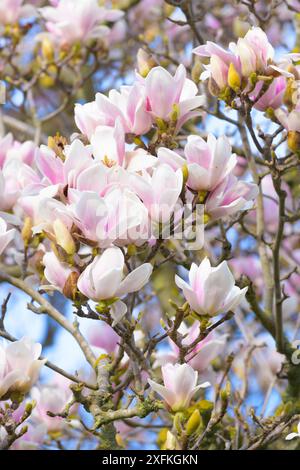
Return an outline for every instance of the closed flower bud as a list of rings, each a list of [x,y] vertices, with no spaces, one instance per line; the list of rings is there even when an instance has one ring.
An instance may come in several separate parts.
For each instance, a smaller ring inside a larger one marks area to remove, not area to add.
[[[24,242],[25,247],[27,247],[32,237],[32,220],[30,217],[26,217],[24,223],[22,230],[22,238]]]
[[[53,44],[49,38],[45,37],[42,42],[41,44],[41,48],[42,56],[49,62],[53,61],[54,59],[54,49]]]
[[[53,224],[53,228],[56,239],[57,244],[63,248],[67,254],[71,255],[75,253],[76,250],[75,243],[68,229],[64,223],[59,219],[58,220],[57,218]]]
[[[169,431],[168,430],[166,441],[164,445],[164,450],[180,450],[180,446],[175,436]]]
[[[63,289],[63,293],[65,297],[74,300],[76,296],[77,292],[77,282],[79,277],[79,273],[75,271],[72,271],[68,277]]]
[[[235,67],[233,63],[230,63],[229,69],[228,72],[228,83],[229,87],[235,91],[237,91],[240,89],[241,85],[241,78]]]
[[[137,56],[137,60],[138,70],[139,74],[144,78],[146,78],[151,69],[157,65],[157,64],[152,56],[142,49],[139,49]]]
[[[186,431],[188,436],[192,435],[197,429],[199,426],[201,422],[201,417],[200,413],[198,409],[196,409],[192,414],[188,420],[186,424]]]
[[[288,132],[287,143],[289,148],[292,152],[297,153],[300,149],[300,132],[296,131],[290,131]]]

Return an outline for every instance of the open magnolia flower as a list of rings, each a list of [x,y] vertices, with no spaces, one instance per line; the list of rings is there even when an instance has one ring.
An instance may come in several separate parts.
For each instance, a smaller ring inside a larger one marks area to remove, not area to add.
[[[178,120],[177,127],[180,128],[187,120],[196,115],[199,115],[199,111],[194,111],[205,103],[204,97],[197,95],[198,91],[197,87],[194,82],[186,77],[186,69],[181,63],[177,69],[174,76],[162,67],[155,67],[151,69],[147,76],[143,81],[147,98],[147,108],[154,119],[159,118],[165,121],[169,121],[172,117],[174,110]]]
[[[27,393],[35,383],[37,381],[41,367],[45,364],[46,359],[40,360],[39,359],[41,353],[42,347],[39,343],[35,343],[30,339],[25,337],[18,341],[8,344],[5,346],[0,344],[0,400],[7,399],[13,391],[22,394]]]
[[[247,291],[247,287],[241,289],[235,285],[235,280],[225,260],[218,267],[212,267],[208,258],[205,258],[198,267],[194,262],[189,270],[189,283],[186,282],[177,275],[175,278],[176,285],[183,290],[183,293],[192,310],[200,315],[206,315],[213,316],[230,311],[235,309],[243,299]]]
[[[201,374],[205,373],[209,371],[210,363],[223,352],[229,335],[218,335],[216,332],[212,331],[207,337],[197,343],[192,350],[186,357],[187,362],[196,370]],[[169,338],[170,351],[162,350],[157,353],[155,361],[153,365],[154,368],[169,363],[175,364],[179,360],[180,354],[180,350],[176,344]],[[186,347],[194,343],[199,336],[200,332],[200,322],[195,321],[189,329],[185,323],[181,324],[178,332],[183,335],[182,345]]]
[[[150,379],[148,381],[152,389],[158,393],[167,403],[174,412],[188,408],[189,405],[193,397],[198,390],[202,388],[207,388],[210,384],[209,382],[205,382],[197,386],[198,374],[189,364],[167,364],[161,367],[164,384],[164,386],[157,383]]]
[[[109,28],[102,23],[108,22],[114,22],[121,18],[124,14],[119,10],[109,10],[100,6],[98,0],[61,0],[57,3],[55,2],[54,6],[47,6],[40,9],[40,13],[46,21],[46,26],[49,32],[61,45],[71,45],[77,41],[87,41],[96,38],[106,36],[109,32]]]
[[[1,0],[0,9],[0,25],[16,24],[20,19],[27,18],[31,15],[33,15],[35,11],[33,5],[25,4],[25,0]]]
[[[182,167],[187,164],[188,174],[187,186],[196,191],[211,191],[232,172],[237,162],[236,155],[231,153],[231,146],[229,140],[226,136],[222,136],[217,139],[214,135],[210,133],[207,138],[207,142],[199,136],[193,135],[188,136],[186,145],[184,151],[185,159],[180,156],[175,152],[161,147],[158,151],[159,163],[166,163],[170,165],[174,168]]]
[[[140,290],[148,281],[151,275],[153,268],[150,263],[145,263],[132,271],[126,276],[124,275],[125,263],[124,256],[120,248],[113,247],[105,250],[102,255],[96,257],[92,263],[87,267],[78,279],[78,290],[88,298],[96,302],[107,301],[107,305],[110,306],[110,312],[115,324],[121,320],[126,313],[128,307],[118,298],[131,293]]]

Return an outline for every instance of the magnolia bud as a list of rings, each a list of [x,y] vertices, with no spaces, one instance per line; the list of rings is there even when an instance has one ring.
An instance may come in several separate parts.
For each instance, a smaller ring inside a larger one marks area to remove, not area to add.
[[[192,69],[191,74],[192,80],[196,83],[198,83],[200,80],[200,76],[203,69],[202,62],[201,64],[200,58],[196,57],[195,62]]]
[[[79,277],[79,273],[75,271],[73,271],[68,277],[63,289],[63,293],[65,297],[71,299],[71,300],[75,300],[77,292],[77,282]]]
[[[183,180],[183,185],[184,187],[188,179],[189,175],[189,172],[188,167],[185,163],[185,166],[184,164],[182,168]]]
[[[290,131],[288,132],[287,143],[289,148],[292,152],[297,153],[300,149],[300,132],[296,131]]]
[[[151,69],[157,65],[157,64],[153,57],[147,53],[147,52],[140,48],[138,51],[137,55],[137,59],[138,71],[143,78],[146,78]]]
[[[52,43],[48,37],[45,37],[42,42],[41,44],[41,48],[42,56],[49,62],[53,61],[54,59],[54,48]]]
[[[27,247],[32,237],[32,220],[30,217],[26,217],[24,223],[22,230],[22,238],[24,242],[25,247]]]
[[[201,417],[200,413],[198,409],[196,409],[192,414],[188,420],[186,424],[186,431],[188,436],[192,435],[197,429],[199,426],[201,422]]]
[[[229,87],[235,91],[237,91],[240,89],[241,85],[241,78],[235,67],[233,63],[230,63],[229,69],[228,72],[228,83]]]
[[[66,253],[70,255],[74,254],[76,250],[75,243],[67,227],[66,226],[60,219],[56,219],[53,224],[53,228],[56,239],[56,243],[64,249]]]
[[[166,441],[164,445],[164,450],[179,450],[180,448],[177,440],[175,436],[169,431],[168,430]]]

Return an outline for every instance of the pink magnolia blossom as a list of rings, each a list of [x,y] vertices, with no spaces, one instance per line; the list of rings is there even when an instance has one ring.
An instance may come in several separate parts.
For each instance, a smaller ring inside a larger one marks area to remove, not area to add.
[[[193,349],[186,357],[187,362],[196,370],[201,374],[207,372],[211,362],[223,351],[227,340],[227,335],[218,335],[214,332],[212,332],[204,339],[198,342],[196,346]],[[166,352],[165,350],[159,351],[156,357],[156,360],[153,366],[155,367],[163,365],[167,363],[176,363],[179,358],[179,349],[173,341],[169,338],[169,344],[171,348],[170,352]],[[181,326],[178,330],[184,337],[181,343],[185,346],[188,346],[194,342],[198,337],[200,332],[200,325],[198,321],[195,321],[192,326],[188,328],[183,322]]]
[[[296,131],[296,132],[300,132],[300,101],[299,101],[293,110],[289,112],[284,110],[280,108],[275,111],[275,115],[281,124],[287,131],[291,132]]]
[[[79,192],[71,191],[70,195],[72,202],[70,209],[74,217],[74,222],[80,229],[87,242],[91,241],[96,243],[99,247],[106,248],[114,242],[124,244],[131,239],[135,244],[143,234],[147,233],[148,225],[148,211],[137,195],[126,187],[122,189],[115,184],[102,198],[96,193],[91,191]]]
[[[41,385],[33,387],[31,391],[31,397],[36,403],[32,416],[32,421],[38,424],[43,424],[48,432],[61,431],[67,424],[63,418],[57,417],[51,417],[46,413],[50,412],[56,414],[62,413],[65,407],[72,397],[72,393],[68,385],[67,381],[60,380],[55,383],[48,385]]]
[[[231,51],[227,51],[213,42],[208,41],[205,45],[201,45],[192,51],[197,55],[210,58],[210,63],[204,68],[206,69],[201,75],[201,80],[205,80],[210,77],[212,78],[220,90],[223,90],[227,85],[229,67],[231,63],[234,65],[236,70],[239,70],[239,62],[235,55]]]
[[[9,395],[9,393],[14,392],[27,393],[31,388],[38,378],[41,367],[45,364],[46,360],[47,359],[39,360],[42,348],[39,343],[35,343],[30,339],[25,337],[18,341],[5,345],[0,345],[0,399],[3,399]]]
[[[73,222],[72,215],[69,208],[65,204],[51,196],[51,192],[48,187],[46,188],[37,195],[24,197],[20,202],[20,204],[26,214],[32,218],[33,224],[33,228],[32,230],[33,234],[42,233],[43,231],[48,232],[54,235],[55,231],[54,229],[55,225],[60,226],[64,225],[67,230],[71,229]]]
[[[243,38],[239,38],[237,43],[230,43],[228,51],[213,43],[209,42],[196,48],[193,52],[198,55],[211,58],[209,65],[205,66],[206,70],[202,74],[200,79],[204,80],[211,77],[221,91],[228,85],[228,75],[230,64],[232,64],[237,73],[242,77],[248,79],[252,73],[271,74],[276,70],[287,76],[291,76],[290,72],[285,72],[284,68],[277,67],[273,62],[274,56],[274,50],[268,39],[266,34],[258,27],[252,27]]]
[[[90,146],[85,146],[80,140],[76,139],[72,143],[71,145],[65,147],[64,152],[66,157],[64,161],[58,156],[49,147],[42,145],[39,153],[36,159],[36,164],[44,178],[47,179],[50,184],[55,185],[68,185],[68,187],[72,188],[76,187],[77,181],[83,171],[93,165],[92,152]]]
[[[7,246],[14,238],[16,233],[15,229],[7,230],[7,225],[5,221],[0,217],[0,255],[3,253]]]
[[[187,283],[176,274],[175,281],[178,287],[183,290],[183,293],[192,310],[201,315],[207,315],[212,316],[233,310],[237,307],[244,297],[248,287],[241,289],[235,285],[235,281],[233,276],[229,269],[226,260],[216,267],[212,267],[208,258],[205,258],[198,267],[194,262],[189,270],[189,280]]]
[[[138,81],[132,86],[122,86],[119,93],[117,90],[111,90],[108,97],[102,94],[98,93],[94,102],[83,105],[77,104],[75,107],[75,121],[79,129],[90,139],[99,125],[114,127],[117,118],[119,118],[122,124],[125,133],[130,133],[138,135],[146,134],[150,129],[152,125],[152,119],[150,114],[146,108],[146,97],[144,88]]]
[[[3,25],[10,24],[14,24],[18,22],[22,18],[28,17],[34,13],[34,8],[32,5],[24,4],[26,2],[23,0],[1,0],[0,5],[0,23]]]
[[[235,52],[239,60],[241,68],[241,72],[244,77],[248,78],[250,74],[254,72],[265,73],[267,70],[274,57],[274,50],[272,46],[269,42],[266,34],[262,30],[261,28],[253,27],[246,34],[244,38],[238,38],[237,44],[231,43],[230,45],[231,49]]]
[[[221,182],[209,195],[205,203],[205,213],[209,215],[210,220],[214,220],[231,215],[239,211],[250,209],[253,205],[253,201],[258,193],[258,188],[256,184],[238,180],[235,176],[229,175],[226,179]]]
[[[161,148],[158,151],[158,158],[161,163],[165,162],[175,167],[182,167],[187,164],[188,170],[188,177],[187,186],[196,191],[211,191],[232,172],[236,164],[236,158],[235,154],[231,154],[231,146],[227,137],[223,136],[216,139],[212,134],[208,134],[207,142],[199,136],[193,135],[188,136],[187,143],[184,150],[186,160],[169,149]]]
[[[132,271],[126,276],[124,275],[125,263],[124,256],[120,248],[115,247],[105,249],[102,255],[96,257],[92,263],[85,269],[79,278],[78,283],[78,289],[89,299],[99,302],[103,300],[113,300],[129,293],[135,292],[141,289],[148,281],[151,275],[153,268],[150,263],[145,263]],[[127,310],[127,306],[120,300],[115,300],[111,306],[110,312],[116,324],[125,314]]]
[[[177,69],[173,77],[168,71],[161,67],[153,67],[146,78],[140,80],[144,83],[147,100],[147,108],[153,117],[162,119],[166,121],[170,120],[175,104],[178,109],[178,117],[177,128],[180,128],[188,119],[200,113],[194,110],[203,105],[204,101],[203,96],[197,96],[198,90],[196,84],[186,77],[186,68],[181,64]]]
[[[149,154],[144,149],[139,149],[132,151],[126,151],[124,129],[120,117],[117,117],[114,127],[104,126],[98,126],[91,138],[91,144],[94,156],[109,168],[116,166],[124,167],[129,171],[138,171],[152,167],[156,162],[156,158]]]
[[[61,0],[53,6],[48,6],[44,7],[39,10],[41,14],[46,21],[46,29],[59,41],[61,45],[69,45],[79,41],[85,42],[94,39],[105,37],[109,32],[109,28],[102,24],[108,21],[113,22],[121,18],[124,14],[119,10],[110,10],[99,6],[98,0]]]
[[[120,336],[116,333],[111,326],[104,322],[101,322],[101,327],[99,328],[92,327],[89,331],[89,335],[88,335],[90,343],[94,346],[103,350],[108,354],[115,353],[121,340]]]
[[[254,106],[257,110],[261,111],[265,111],[266,109],[271,108],[275,110],[281,106],[283,102],[283,99],[286,88],[286,78],[281,76],[274,79],[272,83],[269,86],[267,90],[256,102]],[[261,80],[256,86],[251,100],[255,100],[259,94],[263,85]]]
[[[41,185],[39,176],[36,171],[26,164],[21,162],[15,158],[7,160],[2,170],[0,168],[0,210],[11,210],[18,201],[21,196],[35,187]]]
[[[205,382],[197,386],[198,374],[189,364],[167,364],[161,368],[164,384],[164,386],[157,383],[150,379],[148,381],[152,389],[160,395],[174,412],[187,409],[193,397],[199,389],[208,387],[210,382]]]
[[[149,211],[149,215],[153,221],[164,223],[169,222],[179,198],[183,184],[183,175],[181,170],[174,171],[168,164],[162,164],[154,168],[152,176],[145,172],[141,175],[137,175],[132,178],[133,187]]]
[[[66,263],[61,262],[56,256],[53,252],[49,252],[44,255],[43,259],[43,263],[45,267],[44,274],[45,277],[52,287],[56,289],[62,293],[69,276],[74,272],[78,272],[76,268],[72,268]]]

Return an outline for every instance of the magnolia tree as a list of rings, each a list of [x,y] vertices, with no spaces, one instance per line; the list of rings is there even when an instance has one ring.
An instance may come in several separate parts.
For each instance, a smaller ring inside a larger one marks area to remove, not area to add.
[[[162,449],[166,450],[237,449],[300,449],[300,354],[299,347],[300,238],[299,168],[300,146],[300,2],[296,0],[259,1],[171,0],[56,0],[42,1],[4,0],[0,1],[0,77],[1,81],[0,202],[0,449]]]

